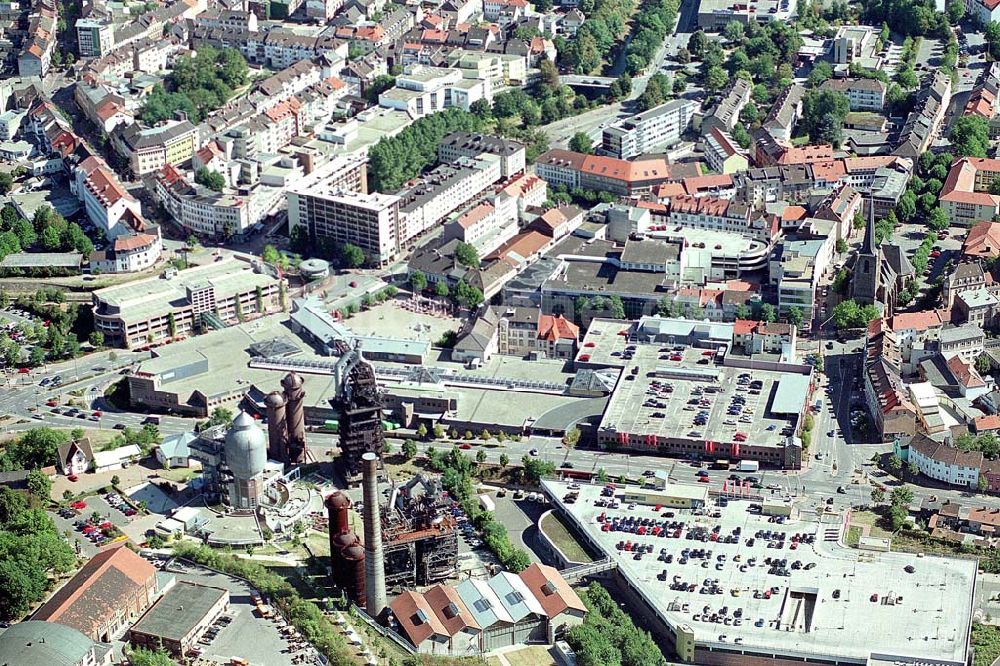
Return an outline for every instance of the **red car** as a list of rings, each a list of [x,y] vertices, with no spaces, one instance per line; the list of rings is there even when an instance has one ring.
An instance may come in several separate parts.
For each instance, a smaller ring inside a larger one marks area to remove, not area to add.
[[[80,510],[85,509],[87,506],[85,502],[83,501],[76,501],[71,504],[72,509]]]
[[[78,480],[78,476],[74,474],[70,474],[69,476],[68,474],[68,478],[71,482],[75,482]]]
[[[21,367],[23,368],[19,368],[18,372],[21,374],[28,374],[30,373],[30,369],[26,367]]]
[[[103,415],[103,413],[99,410],[92,412],[92,415],[98,417],[102,417]]]
[[[468,443],[464,443],[459,446],[460,449],[465,450],[469,450],[473,447]]]
[[[711,479],[707,476],[701,476],[699,477],[698,478],[698,482],[703,483],[709,483]]]

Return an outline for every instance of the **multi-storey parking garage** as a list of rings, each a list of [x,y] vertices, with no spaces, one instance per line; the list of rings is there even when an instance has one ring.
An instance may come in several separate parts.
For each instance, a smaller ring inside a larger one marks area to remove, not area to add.
[[[659,494],[625,486],[607,490],[596,484],[570,489],[567,483],[546,480],[542,485],[553,504],[583,540],[618,563],[618,571],[636,603],[644,605],[683,662],[730,666],[767,663],[866,664],[930,664],[958,666],[967,662],[976,570],[975,560],[916,556],[899,553],[859,551],[841,545],[842,522],[833,515],[830,521],[765,515],[772,507],[743,500],[709,500],[707,505],[684,509],[653,506]],[[671,498],[670,487],[658,493]]]

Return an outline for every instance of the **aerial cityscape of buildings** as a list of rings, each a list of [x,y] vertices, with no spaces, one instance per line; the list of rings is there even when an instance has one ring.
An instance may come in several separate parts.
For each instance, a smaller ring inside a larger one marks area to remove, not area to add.
[[[243,666],[460,664],[984,666],[1000,662],[1000,542],[1000,6],[986,0],[845,3],[709,0],[454,0],[396,3],[379,0],[168,0],[72,3],[35,0],[0,5],[0,370],[0,666]]]

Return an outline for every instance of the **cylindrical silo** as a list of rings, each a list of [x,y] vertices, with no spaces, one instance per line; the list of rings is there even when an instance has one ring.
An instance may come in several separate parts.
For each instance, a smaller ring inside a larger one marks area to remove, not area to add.
[[[290,458],[288,462],[297,463],[302,462],[306,445],[305,432],[303,379],[294,372],[289,372],[283,379],[281,383],[284,390],[284,395],[286,402],[285,420],[287,435],[287,442]]]
[[[267,410],[268,424],[269,458],[287,463],[287,441],[288,435],[286,421],[286,401],[281,392],[273,391],[266,396],[265,403]]]
[[[350,530],[348,513],[351,505],[350,499],[338,489],[326,497],[325,504],[328,512],[329,524],[329,530],[331,537],[348,532]]]
[[[351,599],[360,606],[365,606],[366,602],[366,556],[365,549],[359,545],[355,545],[343,550],[342,555],[344,574],[344,588]]]

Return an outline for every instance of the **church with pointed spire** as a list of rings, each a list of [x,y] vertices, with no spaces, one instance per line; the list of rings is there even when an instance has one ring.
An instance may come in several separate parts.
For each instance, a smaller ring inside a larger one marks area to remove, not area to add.
[[[871,211],[867,220],[864,239],[852,267],[850,297],[860,305],[875,304],[884,313],[891,313],[897,305],[899,294],[915,276],[915,271],[902,248],[896,245],[885,243],[877,245],[874,215]]]

